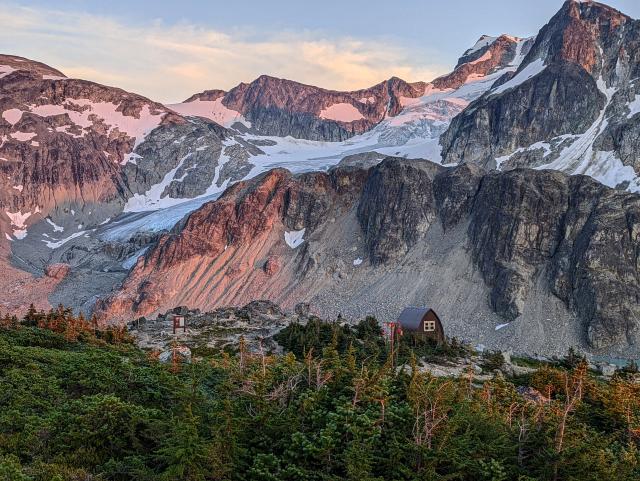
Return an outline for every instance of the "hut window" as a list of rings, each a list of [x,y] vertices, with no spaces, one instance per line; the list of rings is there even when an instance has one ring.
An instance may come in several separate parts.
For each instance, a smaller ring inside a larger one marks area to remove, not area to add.
[[[435,321],[425,321],[424,324],[424,331],[426,332],[430,332],[435,331]]]

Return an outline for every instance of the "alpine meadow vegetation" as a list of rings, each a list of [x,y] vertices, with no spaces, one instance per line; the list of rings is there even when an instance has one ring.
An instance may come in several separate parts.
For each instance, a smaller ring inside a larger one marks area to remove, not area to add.
[[[640,388],[631,369],[604,381],[589,370],[584,360],[572,354],[571,363],[542,363],[530,374],[509,378],[497,376],[479,384],[469,376],[440,379],[418,369],[419,358],[463,356],[467,348],[453,341],[444,347],[402,342],[394,359],[383,340],[376,319],[369,318],[352,327],[315,320],[305,326],[293,324],[277,335],[283,353],[250,352],[242,342],[235,352],[220,352],[182,364],[161,364],[153,354],[137,348],[123,328],[103,329],[61,307],[46,314],[31,310],[23,320],[8,316],[0,317],[0,481],[116,480],[121,481],[284,481],[553,480],[640,480]]]

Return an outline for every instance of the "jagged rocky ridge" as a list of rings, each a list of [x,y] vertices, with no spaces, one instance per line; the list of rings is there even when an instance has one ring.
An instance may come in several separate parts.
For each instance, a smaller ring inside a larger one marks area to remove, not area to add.
[[[100,305],[103,320],[124,319],[154,313],[176,304],[207,309],[223,304],[240,305],[247,299],[265,297],[288,306],[303,300],[327,308],[327,294],[335,302],[332,311],[365,316],[363,297],[376,293],[377,312],[386,315],[406,300],[401,292],[404,283],[418,287],[410,300],[436,306],[451,323],[484,305],[506,322],[517,321],[527,334],[526,324],[535,321],[537,316],[552,316],[556,300],[565,307],[569,322],[553,319],[559,332],[575,327],[592,348],[624,348],[637,343],[640,312],[637,301],[640,294],[638,254],[640,250],[640,196],[610,189],[585,176],[570,177],[558,172],[518,169],[503,173],[487,172],[471,163],[448,169],[431,162],[389,158],[372,169],[336,168],[329,172],[294,175],[284,170],[273,170],[251,181],[239,183],[227,190],[221,198],[198,209],[138,261],[120,290]],[[434,296],[438,289],[453,292],[466,286],[447,277],[452,254],[459,259],[467,255],[470,263],[460,269],[473,271],[464,282],[485,295],[456,302]],[[293,249],[287,245],[285,233],[303,230],[304,242]],[[422,283],[425,276],[440,282],[437,288]],[[542,307],[531,312],[531,304],[542,299]],[[346,259],[360,261],[347,266]]]
[[[554,168],[568,173],[588,174],[613,187],[618,186],[636,191],[640,189],[637,177],[640,172],[637,155],[638,105],[636,98],[640,93],[638,81],[639,67],[640,22],[600,3],[569,0],[539,33],[525,58],[515,72],[504,75],[490,89],[452,120],[451,124],[440,140],[444,162],[476,162],[482,165],[504,169],[522,166]]]
[[[263,75],[251,83],[242,83],[228,92],[211,90],[196,94],[181,104],[171,105],[174,109],[187,115],[202,115],[222,123],[232,125],[236,122],[243,124],[247,131],[256,134],[282,137],[289,136],[303,139],[338,142],[369,130],[387,116],[396,116],[402,109],[402,98],[416,98],[424,94],[425,82],[419,82],[411,84],[395,77],[369,88],[348,92],[333,91],[288,80]]]

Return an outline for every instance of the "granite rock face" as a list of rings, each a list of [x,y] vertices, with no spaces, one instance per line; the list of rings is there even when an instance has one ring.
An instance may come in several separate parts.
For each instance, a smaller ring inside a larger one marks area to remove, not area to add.
[[[429,162],[389,158],[371,169],[337,168],[328,173],[293,175],[280,169],[232,187],[217,201],[206,204],[171,234],[163,236],[132,271],[121,289],[101,304],[101,317],[106,320],[153,313],[185,297],[176,293],[186,289],[202,293],[202,297],[190,297],[191,307],[208,308],[229,296],[229,292],[263,298],[262,283],[229,281],[254,276],[280,287],[278,292],[268,291],[275,300],[282,300],[282,292],[296,292],[294,286],[318,274],[317,268],[328,261],[319,256],[316,246],[331,246],[333,232],[353,231],[360,239],[371,272],[382,272],[403,264],[416,247],[428,249],[432,242],[448,242],[447,232],[462,232],[464,246],[488,293],[485,303],[507,322],[524,317],[534,292],[548,300],[555,298],[573,312],[584,341],[595,349],[636,345],[640,320],[640,283],[638,257],[640,250],[640,196],[610,189],[585,176],[570,177],[558,172],[517,169],[505,173],[487,172],[472,163],[449,169]],[[281,237],[284,231],[305,229],[304,243],[290,254]],[[442,257],[429,257],[429,271],[445,268]],[[256,258],[247,264],[233,259],[245,252],[253,252]],[[422,266],[414,266],[407,275],[422,276]],[[341,278],[336,276],[317,288],[323,290]],[[290,305],[306,299],[291,295]],[[190,284],[174,286],[175,280],[185,279]],[[201,276],[203,262],[207,263],[207,277]],[[385,295],[395,296],[391,285]],[[224,294],[214,286],[224,284]]]
[[[639,161],[636,153],[638,118],[634,102],[640,87],[636,81],[639,71],[640,23],[612,8],[599,3],[568,0],[554,17],[541,29],[517,70],[498,79],[488,91],[455,117],[440,140],[444,162],[474,162],[492,168],[538,167],[545,166],[573,174],[588,174],[613,187],[617,186],[639,188],[637,178]]]
[[[529,81],[519,85],[499,95],[488,94],[472,104],[454,119],[448,129],[441,138],[444,159],[449,163],[474,162],[487,167],[494,167],[496,158],[524,146],[572,132],[583,132],[593,124],[605,104],[605,97],[598,89],[595,80],[577,65],[569,63],[551,65]]]
[[[366,183],[358,205],[358,219],[362,229],[370,258],[374,264],[379,264],[404,255],[429,228],[436,218],[437,213],[434,198],[434,178],[442,167],[432,163],[409,163],[399,159],[390,159],[385,162],[385,168],[374,168]]]

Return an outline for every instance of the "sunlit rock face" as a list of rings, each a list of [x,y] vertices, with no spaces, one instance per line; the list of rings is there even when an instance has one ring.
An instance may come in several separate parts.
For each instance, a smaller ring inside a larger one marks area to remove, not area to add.
[[[424,94],[425,82],[408,83],[398,78],[393,78],[366,89],[345,92],[328,90],[288,80],[263,75],[251,83],[242,83],[228,92],[213,90],[194,95],[181,104],[171,105],[173,109],[186,115],[201,115],[228,126],[239,123],[252,133],[283,137],[290,136],[295,138],[319,141],[342,141],[369,130],[387,116],[396,116],[402,109],[402,97],[415,98]]]
[[[595,2],[567,1],[556,15],[542,28],[516,71],[501,78],[480,97],[454,118],[440,140],[443,161],[448,163],[475,162],[488,167],[506,169],[521,166],[556,169],[573,174],[587,174],[610,186],[640,190],[638,178],[637,135],[640,105],[635,99],[640,93],[638,81],[639,66],[640,23],[612,8]]]

